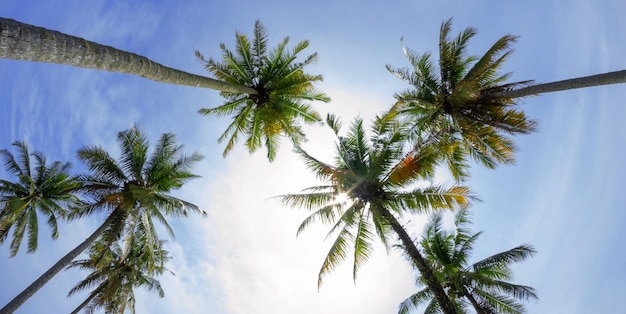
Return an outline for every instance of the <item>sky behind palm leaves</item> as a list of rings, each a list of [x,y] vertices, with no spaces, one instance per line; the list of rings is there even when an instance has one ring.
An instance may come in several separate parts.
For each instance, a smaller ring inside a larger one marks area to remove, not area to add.
[[[276,161],[268,163],[263,150],[251,155],[239,144],[226,159],[222,158],[223,145],[216,142],[230,120],[203,116],[196,111],[223,103],[217,91],[158,83],[133,76],[48,64],[0,59],[0,148],[7,148],[18,139],[54,160],[71,161],[75,172],[85,170],[76,160],[76,151],[85,145],[101,145],[117,156],[116,133],[138,124],[155,144],[161,133],[174,132],[187,153],[196,151],[207,157],[194,170],[203,177],[191,182],[175,194],[204,208],[209,215],[171,219],[176,235],[165,244],[173,258],[168,268],[177,275],[166,274],[160,278],[166,297],[138,290],[137,313],[395,313],[400,302],[415,291],[413,274],[400,255],[379,246],[353,282],[350,261],[327,278],[318,293],[316,276],[331,243],[323,240],[329,226],[318,225],[296,238],[295,232],[306,211],[282,207],[272,196],[297,192],[316,183],[284,139]],[[520,35],[504,71],[513,71],[511,81],[530,80],[544,82],[626,69],[624,36],[626,5],[622,0],[573,0],[564,5],[557,0],[503,1],[395,1],[391,3],[354,1],[143,1],[52,1],[0,0],[0,16],[60,31],[143,55],[162,64],[206,76],[193,51],[198,50],[208,57],[220,58],[219,43],[234,47],[235,30],[251,35],[255,19],[260,19],[269,33],[270,48],[288,35],[294,43],[308,38],[311,46],[302,53],[303,57],[317,51],[320,59],[307,70],[325,77],[319,86],[333,101],[313,104],[321,114],[336,113],[347,123],[357,116],[368,119],[392,106],[393,94],[409,87],[386,71],[385,64],[397,67],[409,65],[401,52],[400,37],[411,50],[436,54],[440,23],[453,16],[453,34],[471,25],[479,30],[469,47],[472,54],[481,54],[503,34]],[[524,243],[533,244],[539,255],[515,267],[515,282],[535,287],[541,300],[528,302],[529,313],[617,313],[625,310],[626,247],[621,229],[626,223],[621,184],[626,175],[625,152],[626,84],[540,95],[520,102],[530,117],[539,120],[539,132],[516,139],[520,149],[516,165],[492,170],[474,167],[470,186],[482,201],[473,207],[474,231],[485,230],[475,250],[473,261]],[[21,253],[9,260],[8,244],[0,246],[0,301],[3,305],[103,222],[104,215],[60,225],[60,239],[53,241],[43,219],[40,224],[40,249],[34,254]],[[67,313],[80,303],[84,294],[66,298],[67,292],[87,273],[71,269],[60,274],[16,313]],[[329,128],[317,125],[306,128],[309,140],[304,149],[322,160],[332,162],[334,139]],[[424,217],[411,217],[410,234],[419,235]]]

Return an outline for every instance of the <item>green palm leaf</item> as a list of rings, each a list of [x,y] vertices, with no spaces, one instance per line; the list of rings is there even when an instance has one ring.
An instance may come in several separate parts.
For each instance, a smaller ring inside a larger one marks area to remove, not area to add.
[[[89,275],[70,290],[68,296],[72,296],[81,291],[93,288],[88,296],[72,313],[76,313],[84,309],[88,314],[100,308],[108,312],[121,313],[127,309],[133,314],[135,301],[134,288],[143,287],[150,291],[156,291],[159,297],[164,297],[164,292],[158,280],[153,277],[162,274],[167,270],[164,266],[165,262],[170,259],[168,252],[162,248],[162,243],[155,239],[151,239],[149,233],[142,233],[140,224],[130,234],[135,235],[127,239],[128,243],[123,248],[116,242],[111,245],[107,244],[106,240],[100,240],[91,247],[88,259],[78,260],[71,263],[67,268],[78,268],[91,271]]]
[[[507,265],[511,263],[518,262],[522,261],[528,258],[533,256],[536,252],[532,246],[526,245],[521,245],[509,250],[490,256],[480,261],[473,264],[473,268],[477,270],[479,269],[502,265]]]
[[[393,112],[374,119],[369,135],[362,119],[355,119],[349,126],[345,135],[341,133],[342,122],[335,115],[328,115],[326,121],[337,137],[337,144],[335,160],[332,164],[320,161],[299,147],[295,149],[305,164],[324,183],[304,190],[299,194],[290,194],[279,196],[283,205],[304,208],[313,212],[299,225],[298,234],[313,223],[318,221],[332,225],[326,237],[335,239],[324,260],[318,276],[318,288],[323,283],[323,278],[345,260],[352,258],[353,277],[355,281],[358,272],[372,254],[374,238],[379,238],[388,250],[393,247],[404,247],[395,245],[395,237],[401,237],[404,244],[408,236],[396,218],[408,213],[420,213],[432,210],[449,209],[457,209],[467,205],[473,198],[466,187],[457,187],[443,188],[435,186],[420,189],[416,189],[412,186],[418,179],[428,175],[438,159],[425,155],[432,153],[425,148],[421,151],[405,145],[407,125],[395,119]],[[416,248],[411,254],[419,254]],[[414,256],[417,261],[422,259]]]
[[[533,287],[515,284],[508,282],[512,277],[510,264],[524,260],[537,252],[526,244],[488,257],[470,265],[468,261],[474,243],[482,232],[471,234],[467,226],[472,222],[468,211],[464,209],[458,211],[454,216],[455,230],[449,231],[443,227],[443,216],[440,212],[432,215],[424,230],[423,238],[420,243],[437,279],[446,284],[447,294],[455,297],[454,302],[459,310],[471,305],[477,313],[520,313],[524,311],[524,306],[518,301],[538,298]],[[400,310],[404,313],[408,313],[418,305],[411,296],[401,304]],[[426,303],[424,290],[420,290],[421,299],[416,300],[421,304]],[[429,294],[431,305],[438,303],[433,296]],[[418,277],[418,286],[425,282],[424,277]]]
[[[69,218],[77,218],[97,212],[108,212],[108,217],[96,230],[76,247],[64,256],[46,272],[46,276],[41,276],[3,308],[11,312],[32,295],[53,277],[96,241],[102,241],[104,248],[98,250],[97,256],[91,256],[97,266],[106,263],[107,248],[124,237],[128,248],[135,239],[143,239],[146,244],[154,244],[158,238],[152,220],[157,219],[171,235],[173,232],[165,217],[169,215],[186,215],[188,210],[203,212],[196,206],[166,194],[181,187],[188,180],[195,177],[190,171],[192,164],[200,160],[201,156],[197,154],[186,156],[179,154],[180,146],[175,145],[173,135],[163,134],[153,154],[148,154],[148,143],[146,135],[135,127],[119,133],[117,138],[121,148],[121,157],[119,162],[112,158],[104,149],[97,147],[83,147],[77,154],[86,165],[90,173],[75,177],[77,184],[71,191],[78,191],[89,199],[89,202],[81,203],[70,212]],[[109,300],[106,306],[99,303],[95,304],[109,311],[134,305],[134,295],[127,290],[115,289],[94,297],[83,305],[100,300]],[[46,210],[55,207],[45,205]],[[116,292],[115,298],[108,292]],[[54,223],[55,219],[49,219],[49,223]],[[59,173],[52,171],[48,173]]]
[[[267,34],[260,22],[256,21],[251,42],[246,35],[237,33],[235,52],[230,51],[224,44],[221,45],[223,61],[219,62],[212,59],[206,60],[199,52],[195,53],[204,64],[206,69],[220,79],[231,83],[254,88],[257,94],[245,94],[221,93],[226,99],[225,104],[218,107],[199,110],[201,114],[207,115],[211,114],[232,116],[232,122],[220,137],[219,142],[229,138],[223,154],[225,156],[232,150],[240,135],[245,137],[245,145],[252,154],[264,145],[268,151],[267,156],[270,161],[275,159],[281,136],[286,136],[297,146],[305,137],[300,126],[302,122],[307,123],[321,122],[321,117],[305,102],[312,101],[330,101],[328,97],[314,88],[313,83],[323,80],[320,75],[310,75],[305,73],[303,68],[315,60],[318,55],[312,54],[302,62],[296,62],[297,55],[309,45],[307,41],[298,42],[292,50],[287,49],[289,39],[285,38],[277,47],[268,53],[267,48]]]
[[[7,173],[15,177],[15,182],[0,179],[0,244],[5,241],[13,229],[9,250],[11,258],[19,252],[23,239],[27,237],[27,253],[31,253],[37,250],[39,228],[38,213],[44,216],[51,231],[51,237],[55,240],[59,236],[58,219],[66,216],[68,212],[81,205],[81,200],[74,194],[81,185],[76,179],[68,174],[70,163],[55,162],[48,164],[45,157],[39,152],[30,153],[26,144],[22,142],[16,142],[12,144],[17,149],[17,156],[6,150],[0,150]]]
[[[457,147],[460,143],[464,153],[490,169],[500,164],[511,164],[515,162],[514,155],[516,148],[512,140],[505,135],[526,134],[536,130],[536,122],[528,119],[523,112],[516,109],[516,104],[513,99],[501,97],[484,97],[489,93],[526,85],[530,82],[505,83],[509,77],[508,73],[500,74],[500,70],[512,51],[511,46],[517,38],[509,35],[504,36],[497,41],[479,58],[467,54],[466,50],[470,39],[476,35],[476,29],[466,28],[453,39],[451,35],[451,19],[441,24],[439,43],[439,75],[434,74],[438,71],[428,53],[418,54],[402,45],[402,48],[413,69],[387,67],[392,74],[412,85],[412,89],[396,94],[397,104],[391,109],[413,121],[413,129],[417,138],[429,137],[439,141],[448,132],[454,141],[443,146]],[[450,159],[447,163],[457,180],[461,180],[468,176],[458,166],[467,166],[456,147],[453,154],[444,154],[445,158]]]
[[[431,301],[433,298],[432,292],[429,289],[425,288],[412,295],[400,304],[398,314],[408,314],[417,309],[420,305]]]
[[[347,227],[343,227],[337,236],[334,242],[331,246],[322,264],[318,277],[318,289],[320,288],[323,282],[323,277],[333,270],[342,262],[347,258],[348,254],[349,242],[354,241],[354,235],[352,235]]]

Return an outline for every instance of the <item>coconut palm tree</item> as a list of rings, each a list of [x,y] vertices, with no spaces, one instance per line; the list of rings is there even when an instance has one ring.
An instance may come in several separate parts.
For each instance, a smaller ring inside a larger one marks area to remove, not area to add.
[[[233,115],[233,121],[220,138],[220,142],[228,138],[224,156],[232,149],[240,134],[247,136],[245,144],[252,153],[265,144],[268,150],[269,161],[274,159],[281,135],[285,135],[298,144],[305,136],[299,123],[321,122],[320,116],[305,102],[315,100],[329,102],[329,97],[314,89],[313,84],[322,80],[322,75],[311,75],[304,72],[304,67],[317,59],[317,53],[312,54],[302,62],[296,62],[298,53],[308,47],[308,41],[301,41],[292,50],[287,47],[289,39],[285,38],[275,49],[268,53],[266,32],[259,21],[255,22],[254,39],[251,43],[247,36],[237,33],[237,44],[235,54],[222,44],[223,61],[205,60],[201,53],[195,52],[205,66],[218,80],[199,76],[163,66],[142,56],[58,32],[26,24],[10,19],[0,18],[0,58],[66,64],[80,67],[132,74],[156,81],[219,90],[226,99],[226,103],[219,107],[200,110],[200,114]]]
[[[525,311],[523,305],[518,300],[538,299],[533,287],[509,283],[513,276],[509,265],[515,262],[520,262],[534,255],[536,251],[529,245],[521,245],[509,250],[490,256],[470,265],[469,260],[474,244],[482,232],[471,234],[467,227],[471,222],[468,210],[458,210],[455,215],[455,229],[452,233],[444,229],[441,212],[432,215],[426,227],[420,244],[427,259],[439,281],[443,283],[449,297],[459,310],[465,312],[470,306],[478,313],[521,313]],[[417,308],[421,304],[427,304],[426,313],[437,313],[441,312],[439,304],[429,287],[425,287],[404,301],[400,306],[399,313],[406,314]],[[418,284],[426,284],[422,277],[418,277]]]
[[[1,309],[0,313],[12,313],[55,275],[71,263],[79,254],[87,249],[99,238],[110,244],[119,239],[125,230],[133,231],[137,224],[141,223],[147,235],[153,234],[151,219],[155,219],[161,223],[169,233],[173,235],[173,231],[164,216],[186,216],[188,211],[205,213],[195,205],[168,194],[173,190],[180,188],[187,181],[198,176],[190,172],[191,166],[203,158],[200,154],[180,155],[182,147],[175,144],[174,134],[163,134],[151,155],[147,155],[149,144],[145,135],[136,127],[118,133],[118,140],[121,150],[121,157],[118,162],[100,147],[86,147],[78,151],[79,159],[85,163],[89,170],[89,174],[79,176],[79,181],[83,184],[81,191],[92,198],[91,202],[72,213],[72,219],[101,212],[108,212],[108,217],[90,236],[62,258],[39,278]]]
[[[488,167],[492,168],[501,163],[510,164],[514,162],[515,144],[507,135],[526,134],[536,130],[536,122],[527,118],[524,112],[517,108],[517,99],[535,94],[578,88],[626,82],[626,70],[544,84],[533,85],[533,81],[526,81],[507,83],[511,73],[499,74],[504,62],[512,52],[511,45],[515,42],[517,37],[509,35],[504,36],[498,40],[480,57],[468,55],[466,50],[468,42],[476,33],[475,28],[467,28],[454,38],[450,37],[452,19],[441,24],[439,43],[439,57],[438,68],[430,53],[418,54],[403,46],[403,50],[412,68],[396,68],[386,66],[391,73],[413,86],[409,89],[395,95],[397,102],[393,109],[412,117],[414,121],[414,131],[422,136],[426,133],[435,138],[445,133],[454,134],[465,149],[473,158]]]
[[[0,179],[0,243],[4,242],[13,228],[13,234],[10,249],[10,257],[16,256],[24,238],[28,238],[28,254],[37,250],[39,229],[38,212],[46,217],[51,230],[51,235],[54,240],[59,236],[57,220],[65,216],[67,209],[79,206],[81,202],[77,196],[71,193],[81,186],[79,182],[69,175],[70,164],[57,161],[47,165],[45,156],[39,152],[29,153],[27,145],[23,142],[14,142],[13,146],[17,148],[17,157],[6,149],[0,150],[8,174],[17,177],[15,182]]]
[[[460,208],[467,205],[471,199],[468,188],[461,186],[446,188],[435,185],[415,185],[421,180],[430,178],[437,163],[438,152],[429,146],[415,148],[407,153],[405,142],[406,127],[388,115],[377,117],[372,126],[371,135],[367,135],[361,119],[355,119],[346,135],[340,136],[341,123],[331,114],[326,120],[338,139],[336,158],[334,164],[327,164],[313,157],[300,148],[296,151],[307,165],[324,184],[305,189],[302,194],[290,194],[281,196],[283,204],[295,207],[303,207],[314,212],[303,221],[298,230],[298,234],[315,221],[334,224],[327,236],[336,238],[323,262],[318,278],[318,288],[322,283],[322,278],[350,256],[353,260],[353,276],[355,280],[358,269],[371,255],[373,238],[379,238],[388,249],[395,245],[394,235],[400,238],[401,246],[419,267],[420,273],[427,281],[448,313],[456,313],[443,288],[399,220],[405,214],[416,214],[436,210]]]
[[[111,245],[107,245],[106,241],[98,241],[91,247],[89,258],[72,262],[68,268],[75,268],[91,270],[90,274],[70,291],[68,297],[80,291],[93,288],[87,298],[71,313],[78,313],[83,309],[89,314],[102,307],[108,313],[123,313],[127,308],[131,313],[135,313],[135,303],[134,288],[141,287],[156,291],[160,297],[164,297],[164,292],[158,280],[153,277],[166,271],[165,264],[170,258],[168,252],[162,248],[162,242],[151,243],[147,237],[136,236],[134,242],[129,246],[127,251],[123,251],[121,246],[116,242]]]
[[[305,103],[314,100],[328,102],[330,98],[313,88],[313,83],[322,80],[322,76],[306,74],[302,68],[317,59],[317,53],[310,55],[302,62],[295,62],[297,55],[309,45],[308,41],[301,41],[291,50],[287,49],[289,38],[285,38],[276,48],[269,52],[267,46],[267,33],[261,24],[257,19],[254,30],[254,37],[251,42],[246,35],[237,33],[235,53],[221,44],[223,61],[219,62],[213,59],[206,60],[200,53],[196,52],[199,59],[205,63],[205,68],[220,80],[236,85],[250,86],[256,90],[258,94],[222,92],[222,96],[226,98],[226,103],[218,107],[198,111],[206,115],[212,114],[233,116],[232,122],[218,140],[228,140],[224,153],[225,156],[232,148],[239,138],[240,134],[246,136],[245,143],[251,154],[264,144],[268,151],[267,156],[270,161],[274,160],[280,137],[283,133],[297,145],[305,136],[298,121],[307,123],[320,122],[322,118]]]

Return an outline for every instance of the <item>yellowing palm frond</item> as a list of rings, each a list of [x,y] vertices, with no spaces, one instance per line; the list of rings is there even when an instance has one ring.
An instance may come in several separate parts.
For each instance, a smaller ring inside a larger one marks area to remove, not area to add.
[[[301,148],[297,146],[296,151],[309,169],[313,171],[324,184],[306,189],[299,194],[289,194],[280,196],[283,205],[304,208],[313,212],[299,225],[298,234],[315,222],[320,222],[332,225],[326,236],[335,238],[324,260],[318,276],[318,285],[322,284],[324,277],[347,259],[352,258],[353,277],[356,281],[357,273],[370,256],[373,249],[372,242],[378,237],[388,250],[393,247],[402,227],[395,217],[408,213],[419,213],[433,210],[448,209],[457,209],[465,206],[474,198],[466,187],[457,186],[449,188],[432,187],[416,190],[412,184],[431,173],[438,157],[430,145],[418,150],[405,145],[407,127],[391,113],[374,119],[369,134],[363,120],[357,118],[349,126],[345,135],[341,131],[342,122],[336,117],[332,115],[327,116],[327,124],[333,131],[337,138],[335,162],[331,164],[325,163],[313,157]]]
[[[413,68],[396,69],[387,66],[391,73],[412,85],[411,89],[396,95],[397,103],[393,109],[414,123],[413,129],[417,134],[416,139],[430,135],[434,138],[440,138],[443,132],[447,132],[461,144],[465,153],[477,161],[492,169],[499,164],[512,164],[515,160],[514,155],[516,148],[511,140],[502,134],[527,134],[536,130],[536,122],[527,118],[523,111],[515,110],[516,104],[514,99],[501,97],[489,97],[493,92],[504,91],[529,84],[528,82],[506,83],[509,73],[500,74],[501,68],[512,51],[511,46],[516,40],[515,36],[505,35],[497,41],[479,58],[466,54],[468,41],[477,34],[474,28],[466,28],[453,39],[451,35],[451,19],[441,24],[439,42],[439,76],[434,75],[436,69],[428,53],[419,55],[404,46],[402,48]],[[448,160],[447,165],[458,166],[452,170],[457,180],[463,178],[467,172],[458,168],[462,163]],[[457,149],[455,159],[459,160]],[[454,155],[447,155],[450,159]]]

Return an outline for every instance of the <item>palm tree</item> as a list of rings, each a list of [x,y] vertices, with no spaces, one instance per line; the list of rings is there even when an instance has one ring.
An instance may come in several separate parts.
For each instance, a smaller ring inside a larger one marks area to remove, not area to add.
[[[392,74],[412,85],[411,89],[395,95],[397,102],[394,109],[413,118],[416,133],[429,135],[436,138],[445,133],[452,133],[474,159],[491,168],[500,163],[509,164],[514,162],[515,144],[507,135],[526,134],[536,130],[536,122],[527,118],[523,111],[517,109],[516,99],[527,96],[569,89],[626,82],[626,70],[544,84],[532,85],[532,81],[506,83],[511,73],[500,74],[499,71],[512,51],[511,46],[518,38],[509,34],[497,40],[481,58],[466,54],[467,43],[476,33],[475,28],[467,28],[454,38],[450,38],[451,19],[442,24],[440,29],[438,70],[429,53],[418,54],[403,46],[403,50],[413,68],[399,68],[387,67]]]
[[[468,210],[460,210],[455,213],[455,229],[452,233],[444,230],[442,224],[442,217],[440,213],[433,214],[425,229],[421,245],[428,261],[440,282],[443,282],[448,295],[458,308],[464,311],[469,306],[473,307],[476,313],[521,313],[525,311],[523,305],[516,300],[538,299],[533,287],[509,283],[513,276],[509,264],[525,260],[537,252],[529,245],[521,245],[509,250],[492,255],[473,264],[469,265],[469,258],[475,242],[482,232],[477,233],[472,235],[466,227],[471,221]],[[420,304],[427,303],[426,313],[440,313],[440,307],[431,290],[427,286],[401,303],[399,313],[408,314]],[[424,278],[418,277],[418,283],[425,284]]]
[[[145,57],[77,37],[69,35],[5,18],[0,18],[0,58],[62,64],[85,68],[137,75],[154,81],[196,87],[208,88],[227,92],[256,94],[256,90],[251,87],[231,84],[210,78],[185,72],[164,66]]]
[[[267,35],[259,20],[255,24],[253,43],[244,35],[237,33],[236,53],[231,52],[221,43],[224,61],[207,60],[196,50],[197,57],[205,63],[205,68],[215,75],[218,80],[188,73],[163,66],[142,56],[58,32],[26,24],[10,19],[0,18],[0,58],[65,64],[81,67],[137,75],[154,81],[220,90],[227,101],[224,105],[214,108],[200,110],[200,114],[234,115],[233,121],[220,138],[220,142],[228,138],[224,156],[232,149],[240,134],[247,135],[246,144],[250,152],[254,152],[265,143],[270,161],[274,159],[281,135],[285,135],[297,144],[306,137],[299,124],[300,120],[309,123],[322,121],[319,115],[304,102],[315,100],[329,102],[329,97],[315,90],[312,84],[323,79],[321,75],[311,75],[304,72],[303,68],[317,59],[317,53],[312,54],[302,62],[296,62],[297,55],[308,46],[308,41],[301,41],[290,51],[287,46],[289,39],[285,38],[277,47],[268,54],[267,47]]]
[[[172,190],[180,188],[187,181],[198,176],[190,172],[191,166],[203,158],[197,153],[188,156],[180,154],[182,146],[176,146],[173,134],[163,134],[152,154],[148,156],[148,140],[138,128],[136,127],[118,133],[118,139],[121,149],[121,157],[119,162],[112,158],[104,149],[97,147],[86,147],[78,151],[78,156],[89,168],[90,174],[78,176],[83,185],[81,189],[85,194],[93,198],[92,202],[73,212],[72,218],[81,217],[99,212],[109,212],[108,217],[90,236],[62,258],[39,278],[1,309],[0,313],[12,313],[39,289],[100,237],[108,244],[118,240],[126,228],[129,235],[139,222],[147,235],[156,234],[152,228],[151,217],[161,223],[172,236],[173,232],[164,215],[177,216],[186,216],[188,211],[205,213],[195,205],[169,195]]]
[[[68,268],[75,268],[91,270],[92,272],[69,292],[68,297],[80,291],[93,288],[87,298],[71,313],[79,313],[83,308],[88,314],[99,308],[103,308],[108,313],[123,313],[125,309],[129,309],[131,313],[135,312],[135,305],[134,287],[142,287],[156,291],[160,297],[164,297],[164,292],[154,275],[160,275],[167,270],[164,265],[170,258],[167,251],[162,248],[162,242],[151,243],[142,237],[135,237],[136,241],[129,247],[127,251],[123,251],[121,246],[116,242],[109,246],[103,241],[98,241],[91,247],[89,258],[72,262]]]
[[[68,175],[69,163],[54,162],[47,165],[45,156],[39,152],[29,153],[27,145],[22,142],[14,142],[13,146],[17,147],[17,157],[7,150],[0,150],[7,172],[16,177],[16,183],[0,179],[0,243],[4,242],[13,227],[13,235],[10,247],[10,257],[16,256],[24,238],[28,236],[28,253],[32,253],[37,249],[38,241],[38,212],[47,217],[47,224],[51,227],[51,237],[55,240],[59,236],[57,219],[65,216],[67,209],[79,206],[81,202],[78,197],[72,194],[80,185],[78,181]]]
[[[423,213],[431,210],[452,209],[466,206],[472,198],[467,187],[457,186],[449,188],[433,185],[424,188],[415,184],[432,176],[437,159],[438,153],[429,146],[405,152],[406,127],[388,115],[377,117],[373,124],[371,134],[368,139],[361,119],[356,118],[346,136],[338,136],[342,124],[334,116],[328,115],[327,122],[338,138],[337,153],[334,165],[319,161],[301,149],[296,150],[305,163],[325,184],[304,189],[304,194],[292,194],[280,196],[284,205],[296,207],[303,207],[314,212],[303,221],[298,230],[298,235],[316,220],[334,224],[327,236],[337,235],[322,265],[318,278],[318,288],[322,283],[323,277],[352,254],[354,280],[360,266],[367,260],[372,250],[372,242],[376,235],[389,250],[393,245],[393,233],[400,238],[401,246],[411,257],[421,273],[444,306],[446,313],[457,313],[430,268],[398,219],[405,214]]]
[[[258,20],[255,22],[254,35],[252,42],[244,35],[237,33],[235,53],[221,44],[224,61],[218,62],[213,59],[206,60],[199,52],[195,53],[201,61],[205,63],[205,68],[220,80],[236,85],[250,86],[259,93],[253,94],[222,92],[227,101],[219,107],[199,110],[201,114],[233,115],[233,121],[218,140],[228,140],[224,153],[225,156],[231,149],[241,134],[246,135],[245,144],[251,153],[257,150],[264,142],[268,151],[267,156],[270,161],[274,160],[279,141],[279,136],[283,134],[290,138],[296,146],[305,136],[298,122],[302,120],[306,123],[320,122],[322,118],[305,103],[314,100],[328,102],[330,98],[313,88],[313,83],[322,80],[322,76],[306,74],[302,68],[316,60],[317,53],[310,55],[302,62],[294,62],[298,54],[308,46],[308,41],[300,41],[291,51],[286,48],[290,38],[285,38],[275,49],[268,53],[266,31]]]

